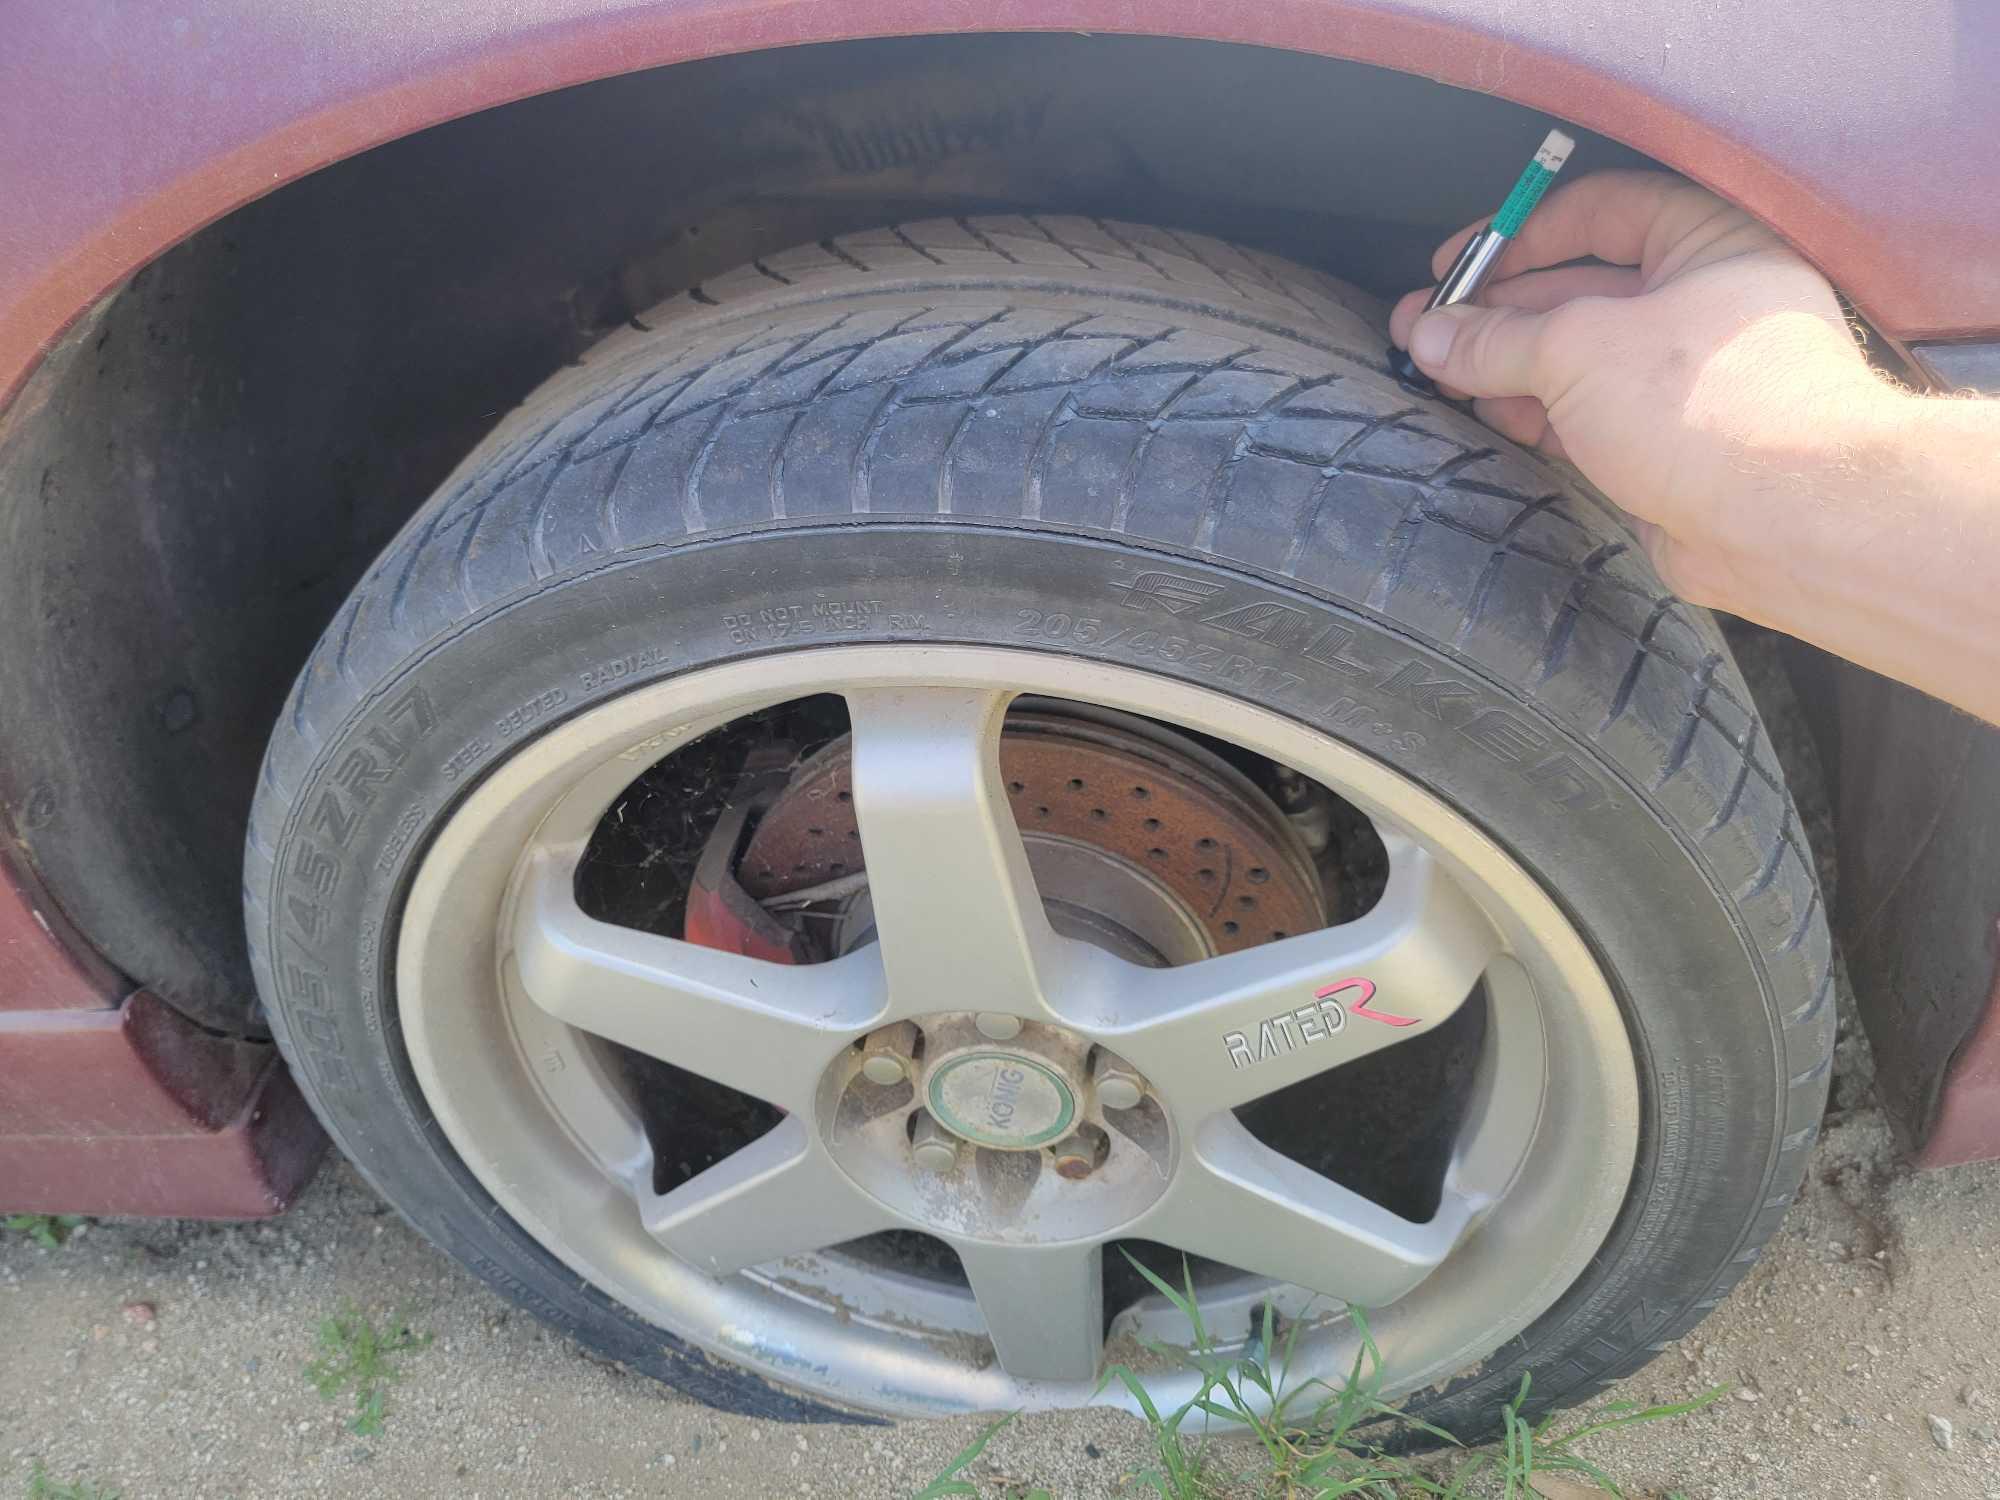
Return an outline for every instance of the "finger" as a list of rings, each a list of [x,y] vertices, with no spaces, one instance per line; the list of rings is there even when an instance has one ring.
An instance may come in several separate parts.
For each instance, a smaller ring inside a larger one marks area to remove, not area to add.
[[[1432,256],[1432,274],[1434,282],[1442,281],[1445,276],[1457,259],[1467,239],[1489,223],[1492,216],[1488,214],[1461,228],[1440,245]]]
[[[1419,289],[1406,294],[1398,302],[1392,311],[1390,322],[1391,339],[1396,346],[1407,349],[1411,331],[1417,319],[1424,311],[1430,295],[1428,289]],[[1447,384],[1435,384],[1437,394],[1448,401],[1464,401],[1472,399],[1468,393],[1454,388]]]
[[[1489,427],[1512,441],[1525,447],[1539,447],[1549,432],[1547,409],[1540,400],[1532,396],[1509,396],[1474,400],[1473,413]]]
[[[1460,305],[1426,312],[1414,324],[1408,349],[1414,362],[1441,387],[1450,387],[1474,397],[1539,396],[1543,333],[1550,315],[1510,307],[1490,308]]]
[[[1505,397],[1473,401],[1474,414],[1504,435],[1549,457],[1567,460],[1568,455],[1560,434],[1551,422],[1546,408],[1539,399],[1531,397]]]
[[[1555,188],[1542,200],[1514,238],[1496,270],[1501,279],[1587,257],[1619,266],[1646,267],[1684,234],[1729,207],[1720,198],[1676,175],[1651,170],[1619,169],[1590,174]]]
[[[1531,311],[1545,311],[1573,298],[1587,296],[1626,297],[1637,295],[1645,289],[1643,274],[1633,268],[1601,265],[1577,265],[1530,272],[1493,283],[1482,291],[1479,300],[1482,305],[1523,307]],[[1410,330],[1428,302],[1429,289],[1419,289],[1405,294],[1393,307],[1390,322],[1391,339],[1400,347],[1407,347]]]
[[[1497,268],[1503,277],[1590,256],[1619,266],[1640,264],[1648,231],[1677,191],[1686,189],[1706,199],[1709,195],[1678,177],[1664,172],[1638,169],[1608,169],[1572,179],[1551,190],[1529,216]],[[1458,230],[1433,255],[1433,279],[1442,280],[1468,237],[1490,221],[1490,214]]]
[[[1411,329],[1426,305],[1431,292],[1429,288],[1421,288],[1404,294],[1392,308],[1389,327],[1392,340],[1397,347],[1407,348]]]
[[[1699,223],[1729,209],[1723,200],[1676,175],[1653,170],[1615,169],[1588,174],[1553,189],[1531,214],[1502,257],[1497,272],[1502,279],[1588,257],[1615,265],[1644,267]],[[1433,275],[1440,280],[1448,270],[1468,237],[1489,220],[1483,218],[1451,235],[1433,256]]]
[[[1548,310],[1579,297],[1634,297],[1646,289],[1643,274],[1634,267],[1585,264],[1529,272],[1492,283],[1482,291],[1479,301],[1486,306],[1512,306],[1536,312]]]

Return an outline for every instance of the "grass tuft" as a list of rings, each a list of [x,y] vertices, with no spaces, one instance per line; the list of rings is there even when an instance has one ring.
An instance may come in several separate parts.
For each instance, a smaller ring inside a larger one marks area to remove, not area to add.
[[[40,1459],[32,1464],[25,1493],[27,1500],[119,1500],[119,1493],[82,1480],[60,1481],[50,1479]]]
[[[1269,1500],[1472,1500],[1472,1496],[1532,1500],[1535,1474],[1577,1475],[1615,1497],[1625,1494],[1607,1470],[1576,1451],[1580,1444],[1636,1425],[1686,1417],[1718,1400],[1728,1389],[1720,1386],[1686,1402],[1651,1406],[1614,1402],[1559,1428],[1557,1413],[1531,1423],[1524,1415],[1532,1386],[1529,1374],[1500,1413],[1498,1443],[1479,1451],[1382,1399],[1381,1357],[1361,1308],[1348,1308],[1361,1342],[1353,1367],[1338,1385],[1318,1378],[1293,1380],[1291,1365],[1299,1322],[1288,1322],[1280,1336],[1276,1311],[1266,1302],[1258,1335],[1238,1354],[1219,1353],[1205,1327],[1185,1263],[1179,1289],[1133,1258],[1133,1267],[1189,1320],[1196,1340],[1190,1349],[1149,1348],[1196,1371],[1200,1381],[1193,1395],[1169,1412],[1161,1410],[1140,1375],[1122,1363],[1108,1368],[1098,1389],[1116,1381],[1131,1394],[1151,1432],[1156,1462],[1134,1477],[1166,1500],[1215,1500],[1221,1496],[1262,1496]],[[962,1473],[1011,1420],[1012,1413],[987,1426],[914,1500],[979,1494]],[[1393,1434],[1413,1430],[1434,1437],[1459,1456],[1414,1461],[1384,1447]],[[1245,1468],[1246,1449],[1213,1441],[1217,1433],[1253,1438],[1261,1463]]]
[[[371,1436],[381,1432],[385,1423],[385,1385],[401,1377],[397,1356],[427,1348],[433,1335],[413,1333],[402,1320],[392,1334],[383,1335],[366,1316],[350,1305],[340,1313],[322,1320],[318,1333],[320,1356],[305,1367],[305,1374],[325,1400],[336,1400],[344,1390],[352,1388],[357,1412],[347,1425],[356,1435]]]
[[[977,1497],[981,1493],[977,1483],[963,1478],[964,1472],[981,1454],[993,1437],[1011,1422],[1018,1413],[1011,1413],[997,1419],[978,1434],[920,1491],[914,1496],[912,1500],[946,1500],[950,1497]],[[1051,1492],[1044,1487],[1025,1491],[1013,1491],[1018,1500],[1052,1500]]]
[[[10,1215],[0,1222],[7,1230],[24,1234],[46,1250],[57,1250],[67,1240],[73,1230],[85,1222],[83,1216],[34,1214],[23,1213]]]

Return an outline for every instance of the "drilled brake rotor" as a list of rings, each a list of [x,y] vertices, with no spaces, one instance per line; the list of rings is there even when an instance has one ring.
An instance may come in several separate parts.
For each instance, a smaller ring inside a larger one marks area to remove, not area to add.
[[[1167,890],[1204,930],[1211,951],[1222,954],[1324,926],[1330,918],[1321,882],[1298,835],[1274,804],[1242,773],[1196,744],[1155,726],[1040,712],[1010,712],[1000,740],[1000,763],[1016,822],[1031,848],[1042,839],[1063,839],[1095,849],[1107,862],[1140,872]],[[849,742],[842,737],[804,762],[764,816],[740,858],[737,879],[761,901],[865,870],[865,858],[853,807]],[[1066,898],[1090,907],[1089,893],[1066,892]]]

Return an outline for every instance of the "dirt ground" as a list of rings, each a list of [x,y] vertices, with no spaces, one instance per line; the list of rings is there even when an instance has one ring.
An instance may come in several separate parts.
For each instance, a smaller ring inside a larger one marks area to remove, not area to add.
[[[131,1499],[340,1495],[419,1497],[906,1497],[919,1488],[982,1424],[970,1419],[893,1427],[789,1427],[721,1415],[588,1356],[498,1299],[409,1230],[345,1165],[334,1164],[285,1218],[256,1226],[126,1222],[92,1224],[58,1251],[16,1234],[0,1237],[0,1496],[23,1493],[33,1459],[59,1479],[90,1479]],[[1624,1435],[1597,1454],[1633,1491],[1706,1497],[2000,1497],[2000,1166],[1913,1177],[1898,1171],[1884,1122],[1868,1101],[1866,1047],[1842,1043],[1834,1109],[1803,1195],[1761,1264],[1708,1323],[1629,1382],[1621,1394],[1652,1402],[1731,1382],[1737,1391],[1694,1419]],[[1013,1479],[1079,1498],[1139,1493],[1129,1477],[1146,1459],[1145,1432],[1133,1418],[1100,1411],[1024,1417],[995,1440],[975,1472],[998,1496]],[[435,1335],[389,1391],[385,1430],[365,1439],[347,1430],[353,1405],[324,1402],[304,1376],[320,1320],[349,1303]]]

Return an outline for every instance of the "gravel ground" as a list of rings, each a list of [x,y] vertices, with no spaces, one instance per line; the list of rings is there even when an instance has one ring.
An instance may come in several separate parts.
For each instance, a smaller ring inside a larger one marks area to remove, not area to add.
[[[797,1428],[721,1415],[591,1357],[501,1301],[409,1230],[344,1163],[330,1166],[291,1214],[263,1226],[130,1222],[91,1224],[57,1252],[15,1234],[0,1239],[0,1494],[17,1493],[36,1457],[57,1477],[94,1479],[132,1499],[370,1494],[410,1497],[903,1497],[919,1488],[982,1424],[972,1419],[887,1427]],[[1842,1043],[1835,1106],[1802,1198],[1759,1267],[1705,1325],[1629,1382],[1621,1395],[1654,1402],[1733,1382],[1736,1394],[1688,1421],[1625,1434],[1598,1454],[1635,1491],[1703,1497],[2000,1497],[2000,1166],[1913,1177],[1898,1171],[1884,1121],[1868,1101],[1866,1048]],[[1127,1495],[1147,1449],[1142,1427],[1123,1415],[1102,1411],[1025,1417],[997,1438],[977,1471],[998,1496],[1009,1479],[1046,1484],[1059,1496]],[[406,1357],[380,1436],[359,1438],[346,1428],[353,1406],[324,1402],[304,1377],[319,1321],[348,1303],[435,1334],[430,1348]],[[1950,1451],[1939,1446],[1931,1418],[1950,1422]]]

